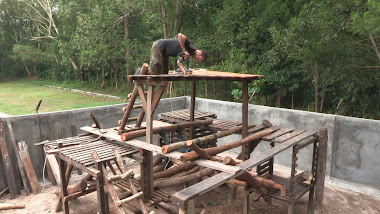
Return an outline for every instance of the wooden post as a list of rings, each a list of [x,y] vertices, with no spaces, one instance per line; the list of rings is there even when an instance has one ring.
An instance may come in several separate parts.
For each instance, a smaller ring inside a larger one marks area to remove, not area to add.
[[[11,123],[10,118],[6,118],[7,122],[8,129],[13,147],[15,152],[15,155],[17,159],[18,166],[22,180],[23,185],[25,190],[26,195],[29,195],[29,189],[25,173],[25,169],[22,163],[19,153],[19,149],[16,141],[14,135],[13,129]]]
[[[5,166],[4,168],[9,189],[10,197],[11,199],[15,199],[17,196],[19,192],[17,189],[17,187],[15,181],[15,176],[12,167],[11,160],[9,157],[9,156],[5,140],[5,136],[4,131],[3,122],[4,121],[0,120],[0,147],[4,165]]]
[[[191,82],[191,98],[190,115],[190,122],[194,121],[195,104],[196,94],[196,82],[197,81],[193,80]],[[194,128],[190,128],[190,139],[193,139],[194,137]]]
[[[100,171],[100,174],[97,176],[96,181],[96,185],[98,202],[100,213],[104,214],[108,212],[105,202],[106,199],[108,203],[108,198],[104,190],[104,184],[103,167],[102,162],[98,159],[99,160],[95,160],[95,163],[96,169]]]
[[[28,148],[24,141],[20,141],[18,144],[19,146],[19,150],[20,158],[25,168],[26,174],[28,178],[31,188],[34,194],[37,194],[41,192],[41,188],[38,180],[33,167],[29,154]]]
[[[250,196],[248,188],[244,188],[244,199],[243,199],[244,201],[243,214],[249,214],[250,207],[249,206],[249,194]]]
[[[243,125],[242,132],[242,139],[244,139],[248,134],[248,81],[244,80],[242,83],[242,127]],[[243,145],[242,148],[243,160],[246,160],[250,158],[250,154],[248,154],[248,151],[250,151],[249,146],[249,142],[247,145]]]
[[[315,193],[314,206],[316,210],[322,210],[323,195],[324,191],[324,187],[326,168],[327,145],[328,141],[328,132],[327,127],[321,127],[319,131],[319,147],[317,165],[317,173],[315,187]]]
[[[63,211],[65,214],[69,214],[69,210],[68,203],[67,201],[64,201],[64,196],[65,198],[68,194],[67,188],[68,182],[66,179],[65,174],[65,165],[63,160],[58,158],[59,160],[60,177],[61,181],[61,200],[63,203]],[[62,148],[62,143],[59,143],[58,146],[58,148]]]
[[[153,181],[153,154],[151,151],[141,150],[141,155],[145,158],[142,162],[141,167],[142,185],[141,185],[143,193],[143,201],[146,202],[152,197],[154,192]],[[154,143],[153,142],[153,130],[152,132],[153,126],[153,115],[151,114],[152,110],[153,90],[154,86],[150,85],[147,86],[148,90],[146,104],[146,142],[150,144]]]
[[[184,205],[186,205],[184,209],[180,208],[179,207],[179,212],[177,213],[182,214],[194,214],[194,208],[195,210],[194,201],[193,199],[191,200],[190,200]]]

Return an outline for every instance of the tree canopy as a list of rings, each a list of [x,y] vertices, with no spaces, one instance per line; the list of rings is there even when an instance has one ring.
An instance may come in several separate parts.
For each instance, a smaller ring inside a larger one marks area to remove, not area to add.
[[[130,87],[125,77],[133,74],[136,68],[149,61],[150,49],[153,42],[161,38],[173,38],[181,31],[200,48],[209,51],[209,60],[203,64],[191,63],[191,67],[201,67],[223,71],[256,74],[265,74],[265,78],[250,86],[250,93],[256,92],[251,103],[368,118],[380,118],[380,52],[379,48],[380,32],[380,1],[358,0],[335,1],[331,0],[223,0],[219,1],[207,0],[96,0],[90,1],[76,0],[0,0],[0,78],[16,76],[20,77],[33,76],[61,81],[83,81],[97,84],[102,88],[113,88],[117,90]],[[238,101],[241,93],[241,85],[237,83],[213,82],[205,82],[200,85],[199,96]],[[186,94],[188,85],[175,85],[177,95]],[[175,63],[171,63],[174,70]]]

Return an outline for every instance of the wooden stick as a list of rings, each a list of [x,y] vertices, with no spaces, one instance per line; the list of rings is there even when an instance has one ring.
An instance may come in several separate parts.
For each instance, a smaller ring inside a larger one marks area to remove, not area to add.
[[[204,151],[205,150],[197,146],[195,142],[188,142],[187,145],[189,147],[194,151],[203,159],[207,159],[207,160],[211,159],[210,155]]]
[[[24,141],[20,141],[18,144],[19,148],[19,154],[23,164],[25,168],[26,174],[28,178],[31,188],[34,194],[37,194],[41,192],[41,188],[38,180],[33,167],[29,154],[28,148]]]
[[[131,169],[126,172],[119,175],[115,175],[109,176],[106,178],[106,181],[109,182],[119,180],[125,179],[126,178],[133,174],[133,170]]]
[[[235,186],[242,186],[246,188],[248,187],[248,186],[247,182],[238,180],[236,179],[232,179],[228,181],[227,180],[227,184],[229,184]]]
[[[241,140],[237,141],[231,143],[216,147],[204,149],[204,151],[208,153],[210,156],[214,156],[219,153],[238,147],[246,144],[253,141],[260,139],[278,129],[280,128],[278,127],[273,127],[266,129],[251,135]],[[192,161],[198,159],[200,157],[197,153],[193,151],[194,152],[190,152],[183,154],[180,158],[180,160],[184,162],[187,161]]]
[[[178,166],[172,167],[164,171],[156,173],[153,176],[154,180],[159,179],[157,178],[162,178],[169,177],[184,171],[187,171],[197,166],[196,164],[192,163],[188,162],[190,163],[185,163]]]
[[[115,205],[117,206],[121,206],[122,204],[130,201],[137,198],[141,197],[143,195],[143,191],[142,193],[141,191],[131,196],[121,200],[117,201],[115,201]]]
[[[93,125],[92,123],[92,128],[99,128],[100,130],[100,126],[99,123],[92,112],[89,113],[89,114],[94,123]]]
[[[213,120],[214,119],[209,119],[205,120],[199,120],[192,122],[187,122],[179,124],[162,127],[159,127],[153,128],[153,134],[158,134],[160,133],[162,129],[166,132],[176,131],[178,128],[182,129],[191,127],[195,127],[208,125],[212,124]],[[121,134],[121,137],[122,141],[125,141],[133,139],[138,137],[142,137],[146,135],[146,130],[144,129],[142,130],[138,130],[125,133]]]
[[[113,150],[114,153],[116,158],[116,162],[122,172],[122,173],[126,172],[126,169],[123,163],[122,158],[119,151],[118,151],[117,147],[114,147]],[[148,208],[146,207],[141,198],[142,197],[138,197],[138,203],[140,207],[143,214],[148,214],[149,212]],[[129,185],[130,189],[134,195],[138,193],[137,189],[134,185],[131,179],[127,179],[127,181]]]
[[[206,168],[202,170],[193,174],[181,177],[159,181],[154,182],[154,187],[156,188],[160,188],[177,185],[180,184],[196,180],[205,176],[209,175],[216,171],[213,169]]]
[[[0,203],[0,210],[16,209],[25,208],[25,205],[23,204],[12,204],[4,203]]]
[[[184,148],[188,148],[191,143],[201,145],[207,142],[233,134],[241,131],[242,130],[242,126],[239,126],[228,130],[219,132],[214,134],[209,135],[198,138],[180,142],[174,143],[167,146],[163,146],[162,148],[162,152],[166,154],[166,153],[174,151],[180,149]]]
[[[282,185],[278,184],[273,181],[269,179],[266,179],[258,176],[252,172],[247,172],[243,174],[249,173],[251,175],[247,175],[239,176],[237,178],[238,180],[242,180],[250,184],[255,184],[259,186],[260,187],[265,187],[263,188],[274,190],[272,189],[278,190],[280,191],[280,195],[284,197],[285,195],[286,197],[286,187]],[[224,159],[224,163],[228,165],[236,165],[240,162],[242,161],[238,160],[235,160],[230,157],[226,156]],[[254,179],[255,181],[248,181],[246,180],[251,180]]]
[[[2,191],[0,193],[0,199],[1,199],[3,195],[9,192],[9,187],[6,188]]]

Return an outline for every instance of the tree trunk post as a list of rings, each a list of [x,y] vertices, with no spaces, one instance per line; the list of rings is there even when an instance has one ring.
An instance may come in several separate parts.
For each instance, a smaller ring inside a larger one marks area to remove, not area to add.
[[[315,187],[315,195],[314,206],[316,210],[322,210],[322,206],[324,189],[325,178],[326,168],[327,144],[328,142],[328,132],[327,127],[321,127],[319,131],[319,147],[317,164],[317,173]]]

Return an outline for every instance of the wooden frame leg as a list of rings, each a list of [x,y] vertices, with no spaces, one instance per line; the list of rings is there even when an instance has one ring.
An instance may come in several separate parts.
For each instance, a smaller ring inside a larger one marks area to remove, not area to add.
[[[249,191],[248,189],[244,189],[244,199],[243,199],[244,201],[243,214],[249,214],[250,207],[249,204]]]
[[[65,172],[65,162],[61,159],[59,159],[60,176],[61,180],[61,200],[63,203],[63,211],[65,214],[69,214],[69,209],[68,202],[66,201],[64,201],[64,196],[65,198],[68,194],[67,188],[68,182],[66,179]]]
[[[314,208],[314,186],[311,190],[310,188],[309,195],[308,208],[308,212],[306,213],[311,214],[313,214]]]
[[[108,197],[105,193],[104,188],[103,167],[101,162],[96,162],[96,167],[100,172],[100,173],[96,179],[96,185],[99,209],[100,213],[103,214],[107,214],[108,212]]]
[[[195,212],[194,213],[195,207],[194,200],[192,199],[193,200],[189,200],[186,204],[185,209],[179,208],[179,212],[177,213],[182,214],[194,214]]]
[[[153,153],[149,151],[143,150],[142,155],[144,158],[141,164],[141,181],[142,183],[141,187],[143,192],[143,202],[147,202],[151,197],[153,197],[154,190],[153,185]]]
[[[294,214],[294,208],[295,204],[293,203],[289,203],[288,208],[288,214]]]

